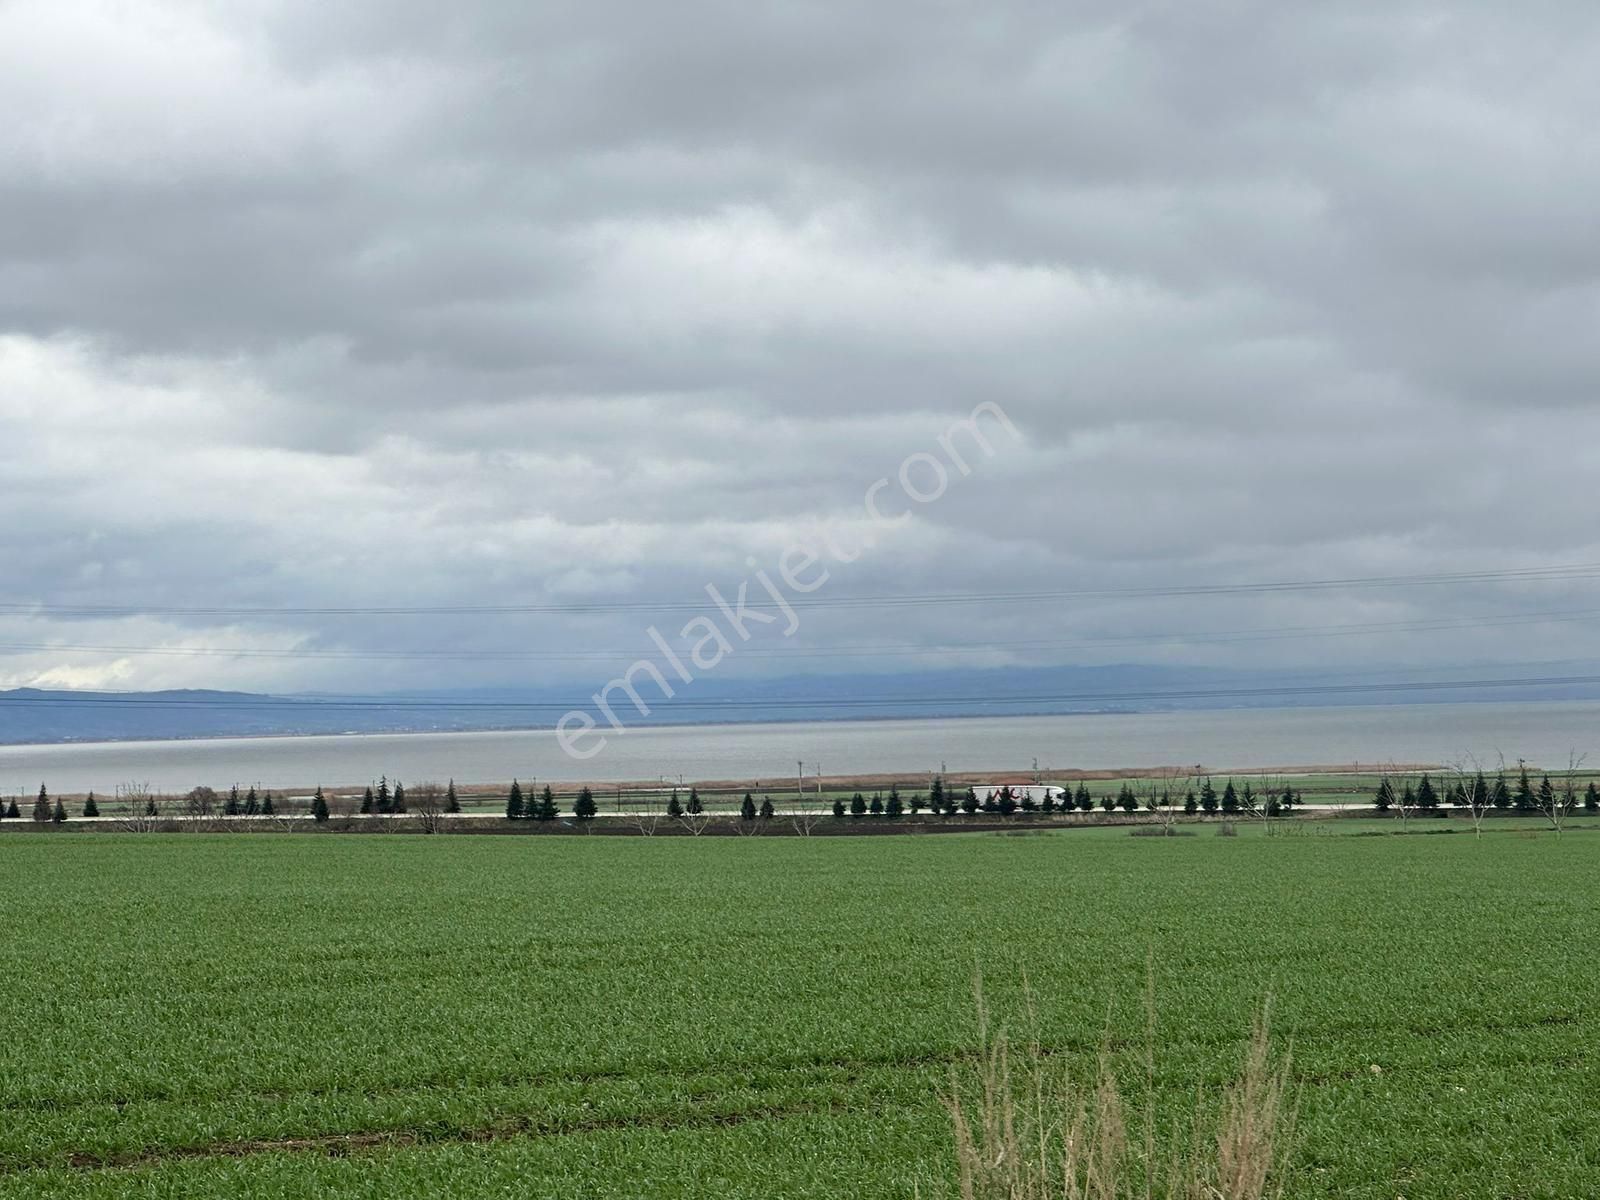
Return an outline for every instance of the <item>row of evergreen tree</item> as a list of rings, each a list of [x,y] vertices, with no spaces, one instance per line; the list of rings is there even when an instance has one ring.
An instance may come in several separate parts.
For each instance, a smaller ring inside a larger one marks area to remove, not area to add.
[[[363,815],[385,814],[406,814],[408,802],[404,786],[397,778],[392,787],[384,774],[376,786],[368,785],[365,789],[359,810]],[[453,780],[450,793],[454,794]],[[322,791],[319,784],[318,792]]]
[[[39,823],[61,823],[69,819],[67,811],[59,797],[52,800],[45,786],[42,785],[33,804],[31,815],[33,821]],[[0,819],[20,819],[22,814],[17,800],[13,798],[8,804],[0,805]],[[98,816],[98,807],[94,796],[91,792],[87,798],[83,812],[84,816]]]
[[[277,804],[271,791],[259,793],[253,786],[244,794],[235,786],[221,808],[223,814],[229,816],[276,816]],[[46,785],[42,785],[32,805],[31,819],[39,823],[63,823],[71,817],[60,797],[51,799]],[[97,795],[91,790],[86,796],[81,808],[81,817],[96,818],[102,815]],[[8,804],[0,805],[0,819],[19,819],[22,815],[17,799],[12,799]],[[160,816],[159,804],[154,796],[143,797],[143,816]],[[210,789],[195,789],[186,800],[191,813],[210,814],[210,806],[196,809],[196,794]]]
[[[1270,815],[1280,815],[1301,802],[1300,794],[1289,787],[1261,798],[1248,782],[1238,788],[1230,778],[1220,793],[1210,778],[1203,780],[1200,791],[1188,790],[1181,801],[1168,789],[1141,797],[1129,783],[1123,783],[1116,794],[1093,795],[1084,782],[1075,791],[1065,788],[1060,796],[1050,792],[1038,799],[1027,788],[1000,787],[980,798],[971,786],[959,797],[955,789],[946,789],[941,779],[936,778],[926,796],[918,793],[905,800],[895,786],[887,794],[875,793],[870,800],[857,791],[848,803],[841,798],[834,801],[832,809],[834,817],[873,815],[896,819],[908,812],[916,816],[925,808],[935,815],[978,814],[1010,816],[1019,813],[1047,815],[1094,811],[1134,813],[1145,807],[1172,810],[1180,805],[1189,816],[1201,813],[1231,815],[1265,809]]]
[[[560,817],[560,810],[551,787],[547,784],[537,796],[530,794],[525,797],[519,782],[514,780],[507,799],[506,817],[513,820],[524,820],[551,821]],[[584,785],[573,802],[572,815],[581,820],[591,819],[598,813],[598,807],[591,789]]]
[[[1445,803],[1465,808],[1489,808],[1526,813],[1550,812],[1575,805],[1577,799],[1565,791],[1559,792],[1548,774],[1544,774],[1536,789],[1526,767],[1521,767],[1515,787],[1509,785],[1504,772],[1499,772],[1492,784],[1481,770],[1471,780],[1459,779],[1442,790],[1435,786],[1430,775],[1425,772],[1415,786],[1407,779],[1399,792],[1387,774],[1380,779],[1374,798],[1374,807],[1382,813],[1400,806],[1406,810],[1439,811]],[[1600,812],[1600,791],[1592,780],[1584,793],[1583,806],[1588,813]]]

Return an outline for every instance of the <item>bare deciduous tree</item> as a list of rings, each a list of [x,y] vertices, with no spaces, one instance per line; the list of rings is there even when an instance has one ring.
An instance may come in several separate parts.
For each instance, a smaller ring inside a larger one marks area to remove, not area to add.
[[[116,786],[116,795],[125,810],[120,827],[129,832],[151,832],[158,828],[161,820],[159,813],[159,803],[147,782],[130,782]]]
[[[209,816],[217,807],[217,795],[213,788],[205,786],[197,786],[190,791],[184,799],[184,810],[187,815],[193,817]]]
[[[1447,765],[1455,780],[1454,794],[1457,798],[1458,805],[1467,811],[1472,822],[1476,839],[1481,839],[1485,819],[1493,809],[1492,789],[1488,783],[1481,763],[1474,755],[1468,754]],[[1500,770],[1504,770],[1504,761],[1502,756]]]
[[[789,813],[789,820],[796,833],[803,837],[810,837],[816,826],[824,817],[819,794],[817,806],[807,807],[803,800],[797,803]]]
[[[1269,835],[1276,831],[1276,821],[1281,817],[1281,798],[1288,785],[1285,777],[1265,775],[1258,778],[1259,792],[1247,782],[1239,794],[1241,811],[1253,819],[1261,822]]]
[[[631,814],[630,821],[642,836],[651,837],[656,835],[662,821],[666,819],[665,813],[656,810],[652,800],[646,807]]]
[[[790,822],[797,835],[810,838],[817,824],[825,817],[825,806],[823,802],[823,780],[819,763],[816,767],[815,782],[815,804],[807,806],[804,782],[804,764],[800,764],[801,772],[797,784],[796,799],[794,804],[787,814]]]
[[[686,830],[692,835],[697,837],[702,835],[712,823],[713,817],[709,812],[690,813],[686,811],[679,819]]]
[[[1573,749],[1569,754],[1569,765],[1561,786],[1557,788],[1540,788],[1535,794],[1535,806],[1540,815],[1548,822],[1558,837],[1562,834],[1567,819],[1577,806],[1576,776],[1587,757]]]
[[[437,834],[443,826],[446,813],[446,798],[444,789],[432,782],[423,782],[407,790],[408,807],[414,814],[424,834]]]
[[[1403,833],[1407,831],[1410,818],[1419,809],[1416,794],[1408,780],[1403,787],[1393,792],[1393,805],[1401,820]],[[1386,779],[1397,769],[1391,762],[1389,771],[1385,772]]]
[[[1164,768],[1145,786],[1144,806],[1162,828],[1164,836],[1174,836],[1178,818],[1182,813],[1182,799],[1191,785],[1192,775],[1177,768]]]

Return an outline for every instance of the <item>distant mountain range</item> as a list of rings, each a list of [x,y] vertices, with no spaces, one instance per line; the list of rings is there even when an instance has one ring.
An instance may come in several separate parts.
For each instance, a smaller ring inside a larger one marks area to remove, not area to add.
[[[651,713],[642,718],[624,692],[613,691],[610,703],[626,725],[681,724],[1048,714],[1476,701],[1600,699],[1600,676],[1581,676],[1576,668],[1473,668],[1385,675],[1137,666],[931,671],[895,675],[797,676],[772,679],[705,679],[678,688],[675,699],[663,700],[651,679],[635,679]],[[200,690],[120,693],[20,689],[0,692],[0,744],[354,733],[452,731],[551,727],[563,713],[575,708],[596,712],[592,696],[565,687],[414,692],[364,696],[282,695]]]

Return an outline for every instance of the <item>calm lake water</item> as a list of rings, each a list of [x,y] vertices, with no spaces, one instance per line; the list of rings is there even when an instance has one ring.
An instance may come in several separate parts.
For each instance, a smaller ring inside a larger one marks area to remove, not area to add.
[[[611,739],[602,753],[585,763],[564,756],[551,730],[86,744],[55,746],[0,746],[0,791],[35,793],[42,781],[57,792],[112,791],[121,783],[144,782],[163,792],[252,783],[275,789],[360,786],[384,773],[391,778],[486,783],[525,780],[616,782],[653,779],[793,779],[797,759],[828,774],[896,772],[919,776],[944,765],[950,770],[1020,770],[1037,761],[1042,769],[1185,765],[1219,769],[1343,763],[1448,762],[1470,752],[1490,764],[1501,754],[1548,767],[1565,766],[1570,750],[1600,752],[1600,702],[1246,710],[1124,715],[1058,716],[713,726],[636,729]]]

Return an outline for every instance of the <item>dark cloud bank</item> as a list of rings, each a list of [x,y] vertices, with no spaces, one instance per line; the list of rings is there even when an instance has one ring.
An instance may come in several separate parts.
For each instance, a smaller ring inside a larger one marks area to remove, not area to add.
[[[872,553],[836,570],[822,595],[1092,589],[1485,570],[1600,561],[1595,517],[1600,486],[1600,19],[1587,3],[788,5],[716,4],[102,3],[15,0],[0,6],[0,432],[8,469],[0,537],[8,601],[146,606],[143,615],[0,615],[0,686],[373,690],[600,682],[649,649],[646,611],[514,615],[184,615],[171,609],[657,602],[734,584],[819,528],[860,529],[862,492],[983,400],[1001,404],[1022,432]],[[813,610],[797,637],[727,660],[729,675],[1104,663],[1395,670],[1600,657],[1590,578],[1553,581],[1209,596],[1082,597],[1049,604]],[[893,653],[827,658],[819,650],[887,644]]]

